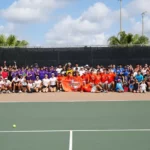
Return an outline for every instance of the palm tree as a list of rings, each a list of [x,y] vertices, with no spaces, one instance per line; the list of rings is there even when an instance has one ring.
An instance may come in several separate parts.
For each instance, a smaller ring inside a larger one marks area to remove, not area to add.
[[[17,40],[15,46],[18,47],[23,47],[28,45],[28,42],[24,40],[23,41]]]
[[[7,42],[6,40],[7,43],[7,46],[15,46],[17,39],[15,35],[11,35],[7,38]]]
[[[23,40],[21,41],[16,39],[18,38],[14,35],[7,36],[9,37],[7,39],[4,35],[0,35],[0,46],[5,47],[6,46],[10,46],[15,47],[15,46],[19,47],[23,47],[28,45],[29,43],[27,41]]]
[[[110,45],[122,45],[126,46],[127,45],[140,44],[144,44],[144,45],[149,43],[149,38],[145,36],[140,36],[137,34],[134,35],[130,33],[126,34],[125,31],[121,31],[123,32],[119,32],[117,36],[113,36],[108,39],[109,46]]]

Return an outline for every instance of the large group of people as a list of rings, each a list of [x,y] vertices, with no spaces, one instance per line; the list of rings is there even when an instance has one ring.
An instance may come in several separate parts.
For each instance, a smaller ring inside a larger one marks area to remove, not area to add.
[[[106,93],[110,91],[113,92],[118,92],[120,93],[124,92],[145,93],[150,91],[150,66],[147,64],[143,65],[137,65],[134,67],[131,65],[121,66],[123,65],[111,65],[106,67],[99,65],[95,66],[95,67],[87,65],[83,66],[79,66],[78,64],[73,65],[69,62],[64,65],[65,66],[59,65],[56,67],[52,66],[48,67],[44,66],[45,67],[40,67],[36,64],[32,66],[18,67],[15,62],[13,65],[7,65],[5,61],[4,63],[0,68],[0,93],[26,93],[41,92],[45,93],[50,92],[86,92],[99,93],[104,92]]]

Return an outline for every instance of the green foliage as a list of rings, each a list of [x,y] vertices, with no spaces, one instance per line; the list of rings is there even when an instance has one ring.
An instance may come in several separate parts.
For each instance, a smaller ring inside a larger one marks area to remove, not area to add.
[[[28,45],[29,43],[27,41],[23,40],[21,41],[16,39],[18,38],[14,35],[11,35],[6,38],[5,35],[1,34],[3,35],[0,35],[0,46],[6,47],[4,46],[10,46],[15,47],[15,46],[19,47],[23,47]]]
[[[6,42],[6,37],[4,35],[0,35],[0,46],[5,46]]]
[[[108,42],[110,46],[117,45],[121,45],[125,46],[139,44],[145,45],[149,43],[149,38],[145,36],[141,36],[137,34],[134,35],[130,33],[127,34],[125,31],[121,31],[123,32],[119,32],[117,36],[113,36],[108,39]]]

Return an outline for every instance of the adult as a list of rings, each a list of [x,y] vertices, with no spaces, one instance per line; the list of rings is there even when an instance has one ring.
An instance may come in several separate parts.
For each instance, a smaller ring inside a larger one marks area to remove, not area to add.
[[[47,74],[46,74],[44,79],[42,81],[42,86],[43,84],[42,91],[42,92],[47,93],[49,89],[50,80],[49,79]]]
[[[52,77],[49,79],[50,83],[50,91],[52,92],[56,92],[57,86],[57,78],[56,78],[54,73],[52,73]]]
[[[21,90],[21,85],[20,80],[17,74],[13,79],[12,82],[13,89],[13,93],[15,93],[17,88],[18,92],[19,90],[19,93],[23,92]]]
[[[41,92],[42,86],[42,82],[39,78],[39,76],[36,76],[36,80],[34,82],[35,84],[35,88],[34,88],[37,93],[40,92]]]

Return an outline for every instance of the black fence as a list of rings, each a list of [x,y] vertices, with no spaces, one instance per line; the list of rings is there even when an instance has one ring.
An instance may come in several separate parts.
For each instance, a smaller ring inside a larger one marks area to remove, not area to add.
[[[140,46],[142,47],[83,47],[57,48],[0,48],[0,64],[2,64],[6,60],[8,65],[9,64],[13,64],[14,61],[16,61],[18,65],[32,65],[36,63],[37,63],[41,66],[48,66],[61,64],[65,64],[66,62],[70,62],[73,64],[77,63],[81,65],[89,64],[94,66],[98,64],[106,66],[112,64],[117,64],[115,65],[122,64],[124,65],[129,64],[135,65],[138,64],[142,64],[142,65],[146,63],[150,64],[150,47],[145,47]]]

